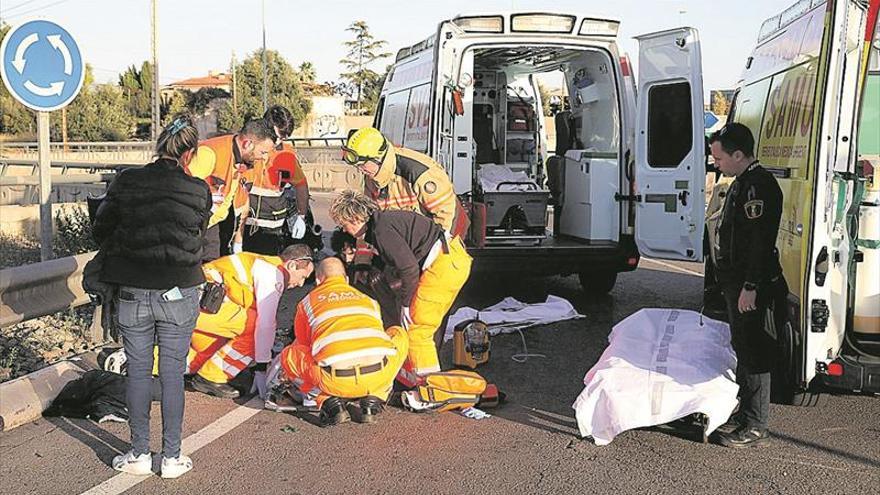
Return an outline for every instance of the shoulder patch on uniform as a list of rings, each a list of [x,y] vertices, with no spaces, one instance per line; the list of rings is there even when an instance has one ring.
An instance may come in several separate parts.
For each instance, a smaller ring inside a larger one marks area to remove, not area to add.
[[[756,219],[762,216],[763,212],[763,208],[764,202],[761,200],[754,199],[745,203],[744,208],[747,219]]]
[[[424,188],[425,192],[429,194],[434,194],[437,190],[437,185],[434,181],[429,181],[425,183]]]

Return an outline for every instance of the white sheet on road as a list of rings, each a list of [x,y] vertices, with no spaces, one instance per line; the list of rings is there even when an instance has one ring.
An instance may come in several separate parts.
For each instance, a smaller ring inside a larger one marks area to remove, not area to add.
[[[694,413],[702,413],[708,415],[708,433],[712,432],[729,418],[737,403],[738,386],[735,381],[736,357],[730,345],[730,333],[728,324],[704,317],[701,324],[699,312],[675,309],[642,309],[617,324],[609,336],[609,344],[598,361],[584,377],[585,388],[573,404],[581,436],[592,436],[597,445],[607,445],[622,431],[667,423]]]
[[[444,342],[452,339],[455,326],[462,321],[477,318],[487,324],[491,335],[496,335],[500,333],[510,333],[533,326],[546,324],[571,319],[584,318],[584,315],[578,313],[569,301],[560,297],[549,295],[544,303],[529,304],[521,302],[511,297],[507,297],[498,303],[482,310],[466,307],[459,308],[455,313],[450,316],[444,335]]]

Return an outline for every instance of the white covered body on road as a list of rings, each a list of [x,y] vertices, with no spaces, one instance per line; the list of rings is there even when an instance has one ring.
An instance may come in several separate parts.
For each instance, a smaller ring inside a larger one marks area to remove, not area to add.
[[[609,344],[598,361],[587,373],[584,380],[585,388],[573,404],[581,436],[592,436],[597,445],[607,445],[622,431],[667,423],[694,413],[704,413],[708,418],[707,433],[714,431],[730,417],[737,403],[738,386],[735,381],[736,357],[730,343],[730,330],[726,323],[703,317],[697,312],[677,309],[642,309],[615,325],[609,337]]]

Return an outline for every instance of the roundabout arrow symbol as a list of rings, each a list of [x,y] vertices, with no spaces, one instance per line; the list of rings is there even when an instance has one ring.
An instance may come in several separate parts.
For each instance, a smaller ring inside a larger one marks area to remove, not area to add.
[[[57,35],[48,35],[46,38],[55,49],[60,51],[64,60],[64,73],[67,75],[72,75],[73,69],[72,58],[69,50],[65,43],[61,39],[61,35],[55,34]]]
[[[30,80],[27,80],[23,85],[26,89],[37,96],[48,97],[50,96],[61,95],[64,87],[64,82],[62,81],[51,83],[49,87],[38,86]]]
[[[13,59],[12,64],[21,75],[24,70],[26,62],[24,55],[27,49],[33,44],[37,42],[39,38],[37,33],[32,33],[21,41],[16,50],[15,58]]]

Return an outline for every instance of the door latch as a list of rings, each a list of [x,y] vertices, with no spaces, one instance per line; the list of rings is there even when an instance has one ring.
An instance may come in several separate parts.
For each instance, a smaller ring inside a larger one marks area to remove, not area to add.
[[[622,195],[619,193],[615,193],[614,200],[618,202],[625,202],[623,201],[632,202],[642,202],[642,195],[638,194],[628,195]]]
[[[811,332],[817,333],[821,333],[825,332],[830,316],[830,311],[825,300],[821,299],[813,299],[811,305]]]
[[[687,206],[687,200],[689,192],[690,191],[684,190],[682,190],[679,194],[678,196],[679,200],[683,206]]]

